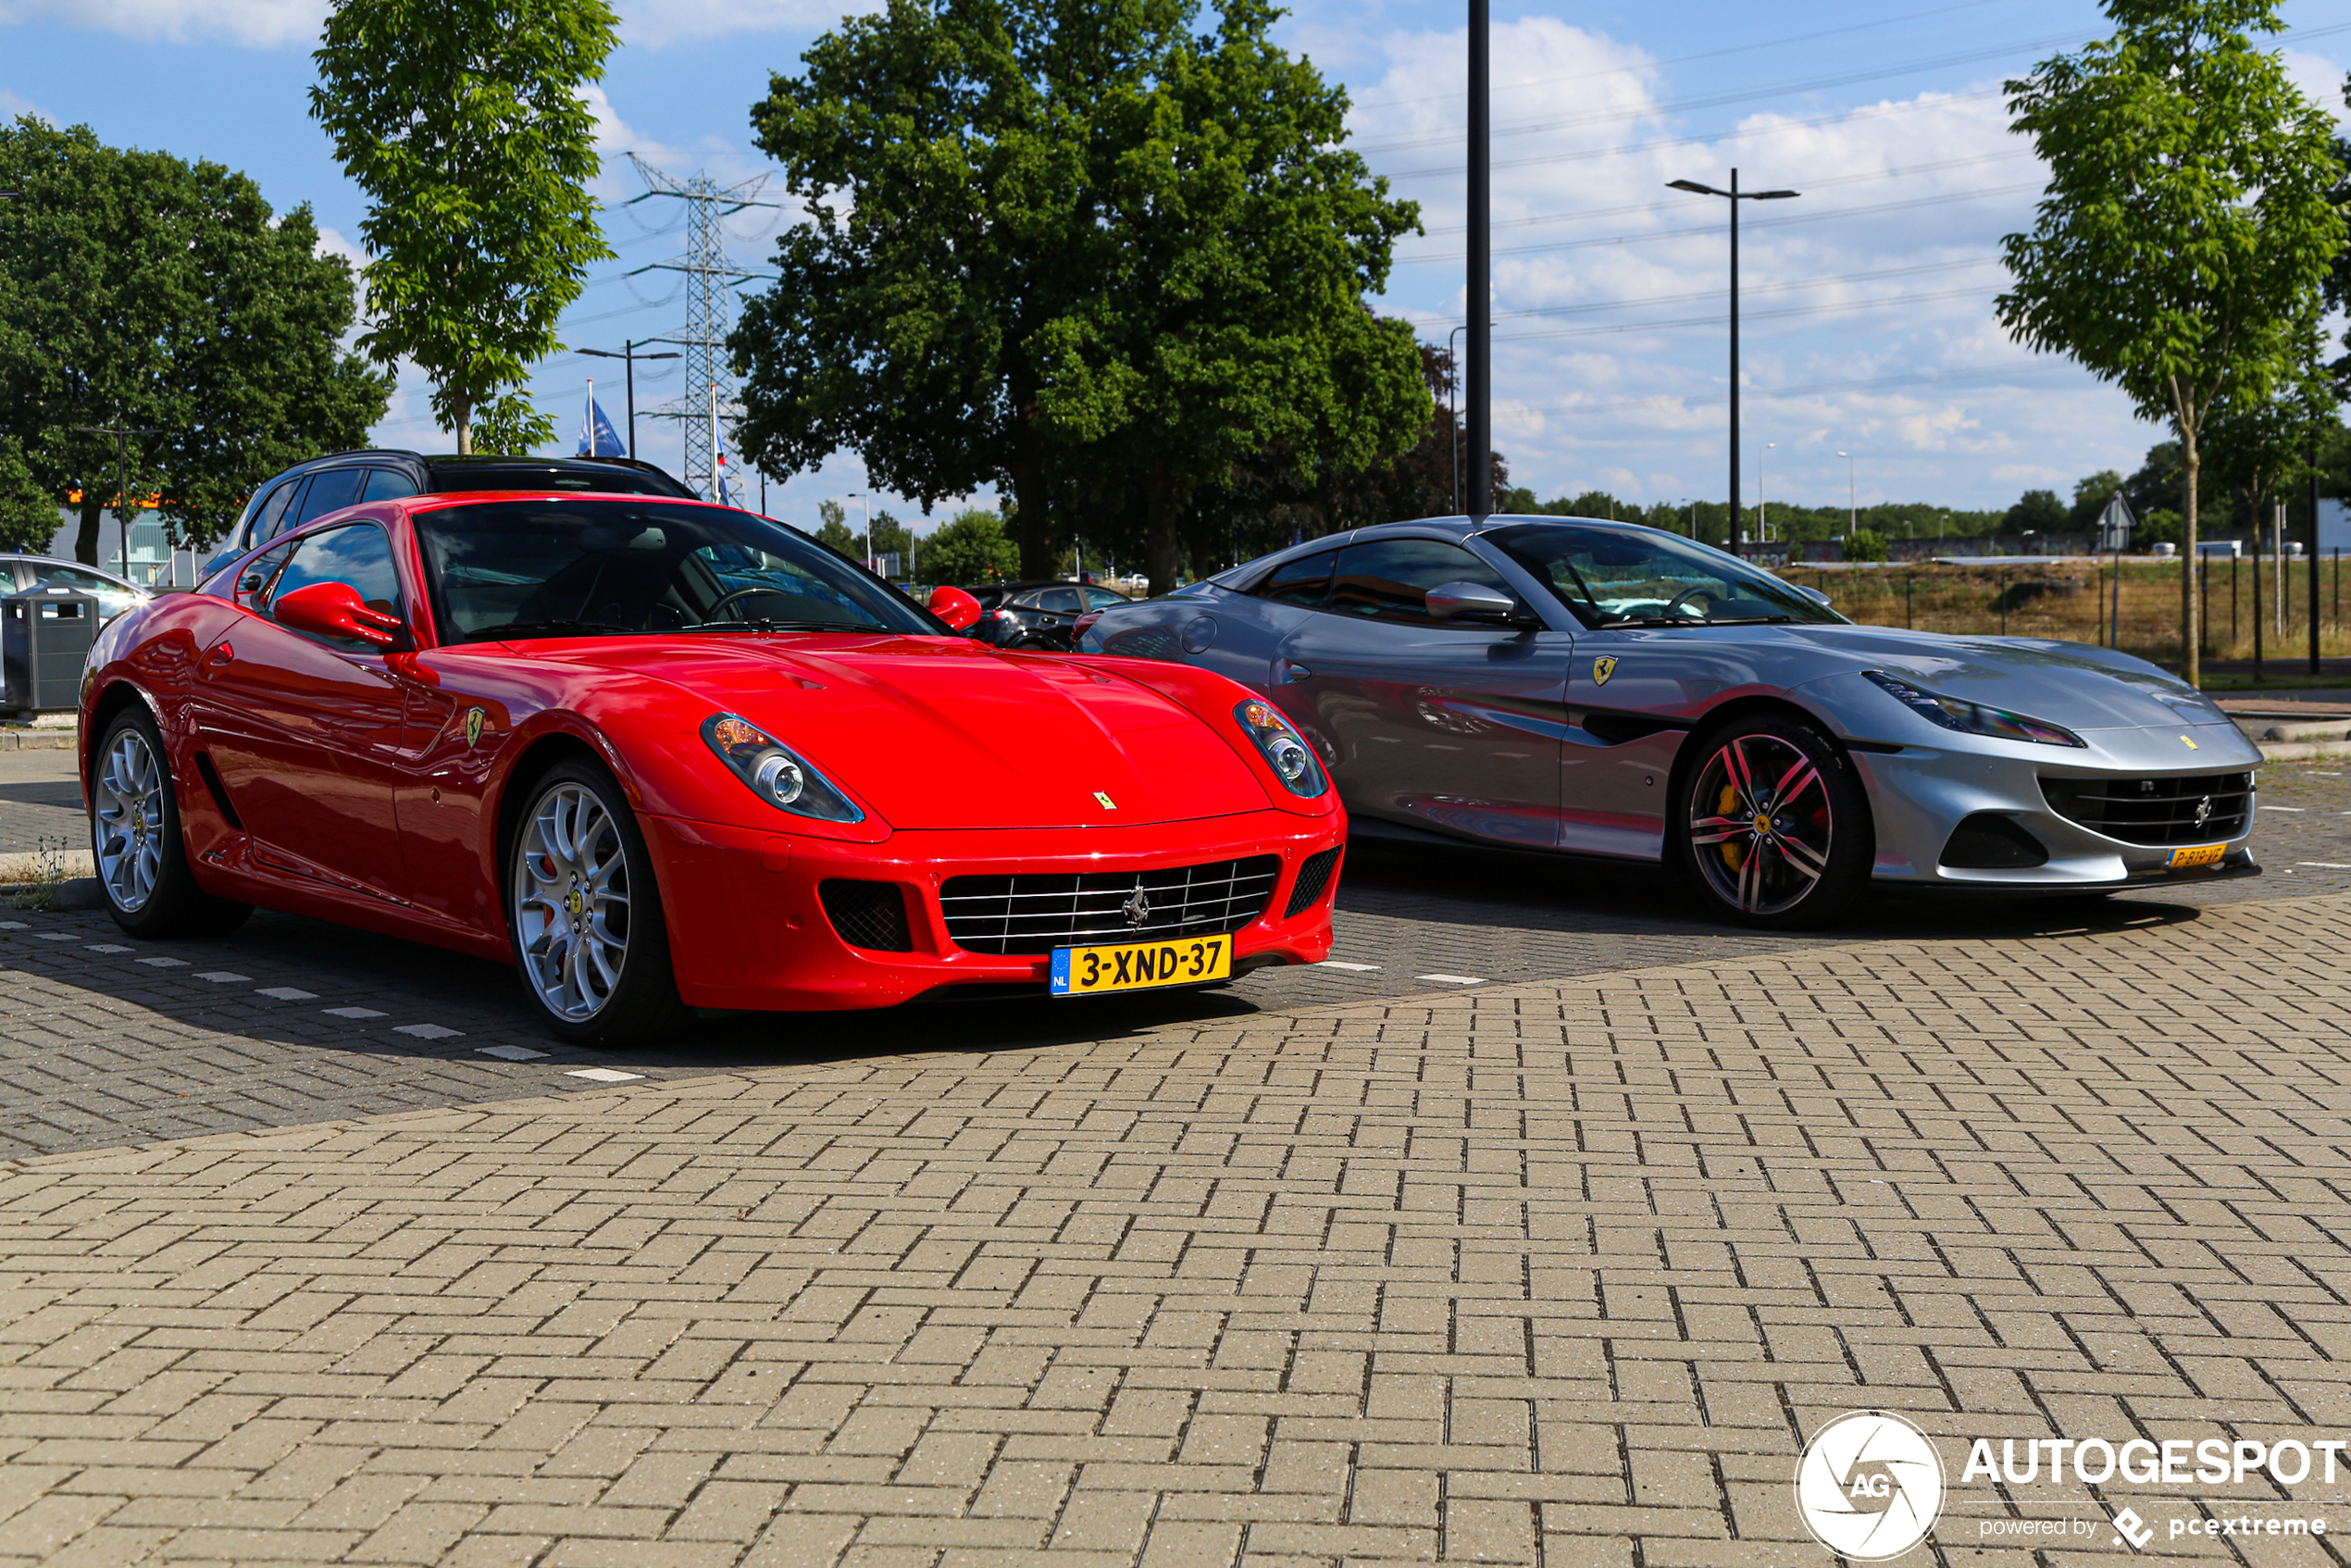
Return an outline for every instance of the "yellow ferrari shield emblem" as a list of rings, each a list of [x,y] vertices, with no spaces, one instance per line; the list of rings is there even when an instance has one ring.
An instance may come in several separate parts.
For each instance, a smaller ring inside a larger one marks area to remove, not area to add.
[[[1595,684],[1604,686],[1611,679],[1618,662],[1613,656],[1601,656],[1595,659],[1592,667],[1592,678]]]
[[[1094,798],[1104,810],[1113,810],[1117,809],[1113,801],[1106,792],[1098,790],[1093,792]]]
[[[2191,750],[2198,750],[2197,744],[2189,737],[2183,734],[2180,738],[2187,748]]]
[[[466,717],[465,729],[467,743],[470,748],[478,744],[484,726],[486,716],[483,708],[474,707],[469,710]]]

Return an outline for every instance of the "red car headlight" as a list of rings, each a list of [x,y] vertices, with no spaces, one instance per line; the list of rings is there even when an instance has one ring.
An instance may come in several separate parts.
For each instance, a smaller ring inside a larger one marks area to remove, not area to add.
[[[1286,788],[1293,794],[1305,798],[1317,798],[1326,792],[1330,783],[1318,759],[1278,710],[1263,701],[1254,699],[1238,703],[1234,711],[1239,726]]]
[[[864,820],[865,812],[804,759],[738,715],[715,714],[703,721],[700,732],[715,754],[757,796],[780,811],[831,822],[854,823]]]

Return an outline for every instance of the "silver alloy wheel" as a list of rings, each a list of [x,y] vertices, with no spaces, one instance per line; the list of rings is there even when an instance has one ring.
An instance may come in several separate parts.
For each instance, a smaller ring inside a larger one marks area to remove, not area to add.
[[[127,914],[141,910],[154,894],[162,871],[165,773],[144,733],[133,726],[119,729],[93,773],[93,848],[99,876],[114,906]]]
[[[1690,795],[1689,843],[1693,861],[1719,897],[1746,915],[1775,915],[1795,907],[1812,892],[1828,870],[1835,828],[1833,807],[1825,782],[1811,759],[1791,742],[1769,734],[1748,734],[1727,740],[1703,765]]]
[[[585,1022],[602,1010],[621,980],[630,927],[628,876],[625,842],[616,821],[594,791],[578,782],[565,781],[540,796],[518,836],[512,890],[519,961],[531,989],[551,1012],[568,1022]]]

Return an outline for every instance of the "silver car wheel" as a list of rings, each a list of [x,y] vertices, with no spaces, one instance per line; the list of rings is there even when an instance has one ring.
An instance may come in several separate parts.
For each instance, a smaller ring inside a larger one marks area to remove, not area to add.
[[[119,730],[96,768],[93,780],[94,811],[93,820],[93,854],[100,878],[115,908],[131,914],[144,907],[154,894],[162,871],[166,774],[142,731],[127,727]]]
[[[1692,860],[1718,897],[1745,915],[1775,915],[1793,908],[1812,893],[1828,871],[1835,828],[1828,788],[1813,760],[1791,742],[1770,734],[1745,734],[1731,737],[1705,762],[1690,795],[1689,845]]]
[[[566,780],[539,796],[518,835],[512,892],[519,963],[535,994],[550,1012],[568,1022],[584,1022],[601,1012],[621,981],[630,929],[628,871],[624,836],[603,800],[584,784]]]

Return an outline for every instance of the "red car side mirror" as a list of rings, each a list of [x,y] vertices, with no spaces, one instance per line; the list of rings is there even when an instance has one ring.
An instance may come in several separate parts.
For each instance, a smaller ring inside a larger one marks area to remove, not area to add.
[[[927,607],[952,630],[961,632],[976,624],[982,616],[982,607],[975,597],[959,588],[952,586],[940,586],[933,589]]]
[[[280,623],[296,630],[325,637],[365,641],[379,648],[393,645],[404,624],[398,616],[368,606],[352,585],[336,581],[317,583],[279,595],[271,604],[272,615]]]

